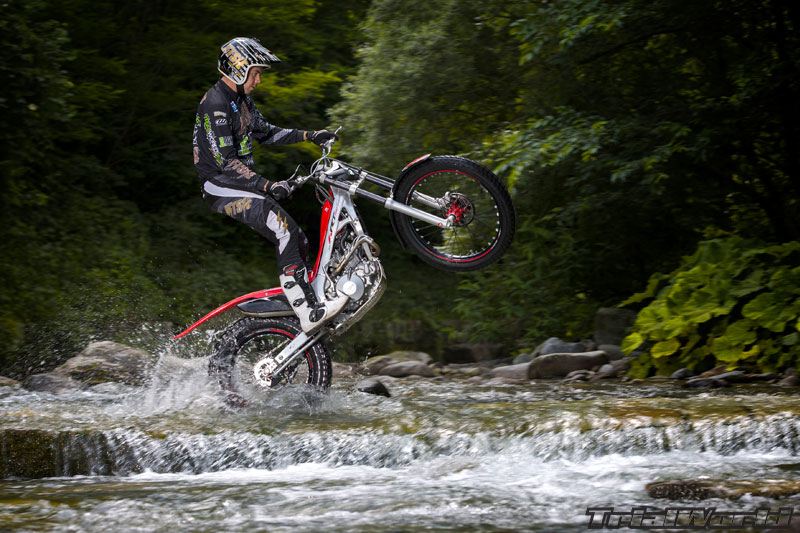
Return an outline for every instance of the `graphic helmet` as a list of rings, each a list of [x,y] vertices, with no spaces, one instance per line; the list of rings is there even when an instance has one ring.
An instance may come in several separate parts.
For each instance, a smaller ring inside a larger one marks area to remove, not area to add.
[[[221,48],[218,64],[218,71],[238,85],[242,85],[246,81],[250,68],[257,66],[270,69],[270,62],[280,62],[279,58],[273,54],[255,38],[237,37],[224,44]]]

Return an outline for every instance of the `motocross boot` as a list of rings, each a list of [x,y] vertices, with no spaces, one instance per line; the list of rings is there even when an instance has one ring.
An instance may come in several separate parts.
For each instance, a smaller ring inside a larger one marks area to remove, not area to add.
[[[298,319],[304,332],[311,333],[337,314],[345,306],[349,299],[348,295],[341,295],[333,300],[326,300],[320,303],[309,283],[306,268],[298,265],[291,265],[283,269],[283,274],[279,275],[281,287]]]

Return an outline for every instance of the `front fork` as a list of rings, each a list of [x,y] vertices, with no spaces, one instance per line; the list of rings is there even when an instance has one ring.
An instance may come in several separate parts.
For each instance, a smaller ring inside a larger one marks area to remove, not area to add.
[[[302,331],[275,356],[268,356],[255,363],[253,367],[254,377],[257,383],[265,387],[271,387],[275,381],[276,377],[285,370],[304,352],[319,341],[324,332],[320,331],[316,332],[310,336]]]

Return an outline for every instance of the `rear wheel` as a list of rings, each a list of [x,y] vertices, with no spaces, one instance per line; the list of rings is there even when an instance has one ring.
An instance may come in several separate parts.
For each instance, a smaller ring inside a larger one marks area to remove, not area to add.
[[[515,229],[515,213],[509,194],[498,178],[487,168],[469,159],[453,156],[437,156],[426,160],[412,168],[397,181],[393,195],[394,200],[445,219],[450,217],[453,222],[452,228],[444,228],[393,211],[396,228],[403,240],[424,262],[441,269],[451,271],[468,271],[484,268],[499,259],[510,246]]]
[[[275,357],[283,347],[293,340],[301,331],[299,323],[295,318],[275,317],[266,318],[254,317],[247,317],[239,320],[228,327],[220,339],[209,363],[209,371],[217,380],[227,396],[227,401],[232,404],[243,405],[271,390],[288,385],[307,385],[319,389],[327,389],[331,384],[331,359],[326,347],[320,342],[310,347],[287,368],[277,376],[273,376],[271,382],[268,386],[256,377],[257,364],[267,358]]]

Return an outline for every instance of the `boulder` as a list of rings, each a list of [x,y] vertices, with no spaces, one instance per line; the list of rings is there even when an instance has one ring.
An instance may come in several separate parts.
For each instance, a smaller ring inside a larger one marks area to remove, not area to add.
[[[535,349],[534,354],[535,357],[558,353],[586,353],[588,348],[585,343],[577,342],[566,342],[557,337],[550,337]]]
[[[43,373],[41,374],[34,374],[27,377],[23,382],[23,387],[31,391],[42,392],[49,392],[57,394],[83,389],[84,384],[67,376],[51,373]]]
[[[533,352],[528,352],[530,353],[524,353],[519,355],[514,358],[512,364],[519,364],[529,362],[533,360],[535,356]]]
[[[636,313],[630,310],[617,308],[601,308],[596,312],[594,324],[594,333],[593,337],[597,345],[609,344],[616,345],[621,345],[623,339],[626,335],[629,329],[634,323],[636,319]]]
[[[698,377],[703,378],[709,378],[720,375],[728,371],[726,365],[721,365],[700,374]]]
[[[778,386],[785,387],[795,387],[800,386],[800,376],[791,375],[782,379],[778,382]]]
[[[492,368],[489,375],[494,378],[505,378],[515,380],[528,380],[529,372],[530,362]]]
[[[443,350],[442,355],[443,362],[446,364],[463,363],[473,363],[498,359],[503,355],[503,344],[474,344],[464,343],[462,344],[455,344],[446,346]]]
[[[683,385],[684,388],[699,388],[697,389],[716,388],[727,387],[729,383],[724,380],[711,378],[696,377],[688,380]]]
[[[332,365],[332,377],[336,378],[340,378],[351,377],[355,374],[353,367],[350,365],[341,363],[333,362]]]
[[[596,374],[590,370],[575,370],[577,371],[570,372],[562,381],[569,383],[573,382],[584,381],[588,381],[593,378]]]
[[[157,357],[138,349],[110,341],[92,343],[80,353],[55,369],[52,373],[71,378],[90,385],[107,382],[119,382],[131,385],[141,385],[156,362]]]
[[[597,350],[604,351],[608,356],[611,361],[623,359],[624,358],[624,354],[621,347],[619,345],[607,344],[602,344],[597,347]]]
[[[0,376],[0,387],[11,387],[16,388],[20,386],[19,382],[13,379],[4,376]]]
[[[694,377],[694,373],[691,369],[684,367],[672,373],[670,376],[671,379],[684,380],[689,378]]]
[[[388,376],[397,377],[422,376],[420,377],[435,377],[435,373],[433,369],[426,364],[419,361],[403,361],[390,364],[381,369],[380,374]]]
[[[388,354],[371,357],[360,364],[358,368],[359,372],[366,375],[378,375],[382,369],[387,366],[398,362],[413,361],[421,362],[427,364],[433,360],[430,355],[424,352],[412,351],[396,351]]]
[[[599,367],[608,362],[608,357],[605,352],[599,351],[591,351],[593,352],[575,353],[555,353],[540,356],[533,361],[530,366],[529,379],[534,379],[538,378],[545,379],[564,377],[577,370],[591,370],[596,367]]]
[[[380,380],[373,378],[368,378],[359,382],[356,386],[357,390],[364,393],[388,397],[392,397],[385,385]]]

